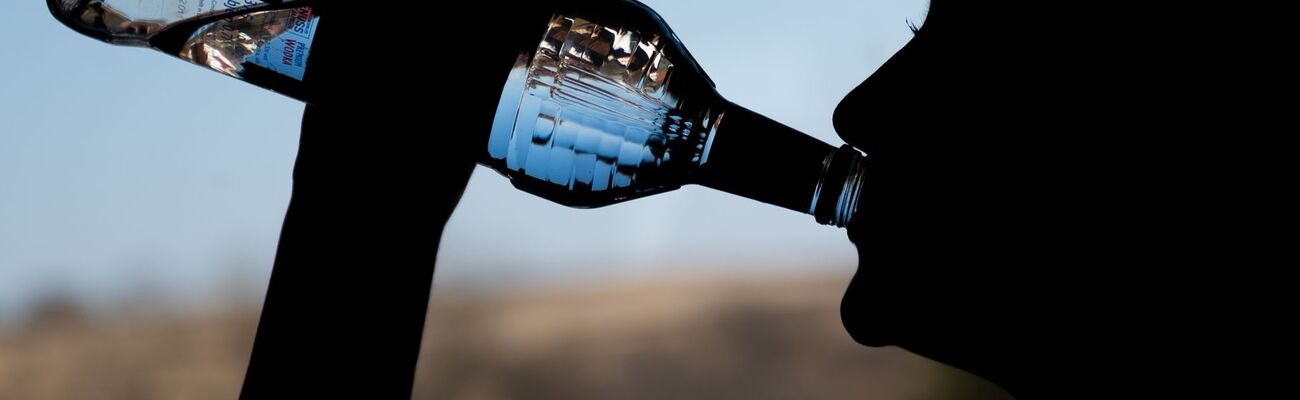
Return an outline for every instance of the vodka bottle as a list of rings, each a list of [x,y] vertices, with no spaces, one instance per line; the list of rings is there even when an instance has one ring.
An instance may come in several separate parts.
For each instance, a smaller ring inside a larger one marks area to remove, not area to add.
[[[480,152],[479,162],[507,176],[517,188],[567,206],[597,207],[672,190],[687,184],[698,184],[812,215],[823,224],[846,226],[855,212],[865,178],[866,158],[846,145],[838,149],[725,100],[661,17],[644,5],[633,1],[554,1],[501,5],[523,10],[501,24],[524,36],[491,42],[498,37],[486,34],[471,44],[515,52],[514,63],[497,81],[474,83],[479,88],[501,93],[490,131],[465,133],[486,135],[483,148],[465,150]],[[309,0],[46,0],[54,17],[79,33],[113,44],[150,47],[227,75],[314,104],[322,103],[340,79],[366,79],[333,72],[329,79],[313,78],[324,71],[348,71],[342,66],[320,64],[344,62],[342,57],[311,64],[313,52],[331,52],[329,37],[317,34],[325,4]],[[463,68],[494,68],[506,66],[473,65],[476,60],[468,57]],[[482,23],[490,28],[491,14]]]

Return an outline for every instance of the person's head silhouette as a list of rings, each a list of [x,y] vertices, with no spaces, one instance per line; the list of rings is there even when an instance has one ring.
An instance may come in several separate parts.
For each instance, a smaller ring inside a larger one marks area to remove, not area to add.
[[[860,267],[842,302],[842,321],[855,340],[870,346],[895,345],[987,378],[1019,397],[1036,398],[1051,390],[1065,390],[1082,360],[1098,360],[1121,341],[1105,333],[1115,323],[1136,319],[1134,312],[1103,299],[1131,299],[1115,282],[1133,277],[1107,271],[1129,255],[1154,256],[1144,235],[1178,233],[1151,229],[1150,216],[1126,201],[1162,195],[1143,187],[1141,157],[1127,158],[1148,137],[1119,132],[1127,116],[1111,107],[1136,101],[1110,89],[1124,88],[1138,79],[1095,65],[1115,61],[1124,43],[1103,40],[1103,27],[1072,24],[1046,15],[1025,17],[1043,10],[1037,7],[1016,11],[977,2],[934,0],[926,20],[912,40],[840,103],[833,122],[842,138],[869,154],[868,180],[850,234],[860,253]],[[1069,39],[1096,31],[1096,37],[1079,42]],[[1112,45],[1116,52],[1088,50]]]

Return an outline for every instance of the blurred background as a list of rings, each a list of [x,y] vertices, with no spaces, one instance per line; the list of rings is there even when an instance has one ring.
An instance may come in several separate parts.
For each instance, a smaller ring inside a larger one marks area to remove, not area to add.
[[[0,399],[231,399],[239,393],[290,189],[302,104],[150,50],[109,46],[78,35],[54,21],[39,0],[10,1],[0,18],[0,108]],[[838,322],[838,300],[858,261],[842,230],[815,224],[813,218],[697,186],[596,210],[568,209],[513,189],[505,178],[480,167],[444,234],[414,395],[416,399],[615,398],[1003,398],[1003,393],[981,380],[894,348],[872,349],[854,344]],[[842,143],[829,123],[836,103],[912,37],[909,27],[924,22],[926,0],[686,1],[645,1],[666,19],[728,99],[834,144]]]

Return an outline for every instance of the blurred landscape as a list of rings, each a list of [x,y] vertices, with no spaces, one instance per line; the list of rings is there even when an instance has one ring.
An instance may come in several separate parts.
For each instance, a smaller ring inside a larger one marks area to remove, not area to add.
[[[790,280],[773,279],[745,282],[723,282],[699,279],[513,292],[436,287],[431,303],[413,399],[849,399],[1003,399],[1005,395],[989,383],[895,348],[871,349],[853,343],[838,323],[838,302],[847,277],[802,278]],[[261,295],[231,296],[228,304],[178,310],[145,300],[111,309],[89,310],[71,300],[51,296],[41,301],[23,319],[0,328],[0,400],[49,399],[237,399],[256,327]]]

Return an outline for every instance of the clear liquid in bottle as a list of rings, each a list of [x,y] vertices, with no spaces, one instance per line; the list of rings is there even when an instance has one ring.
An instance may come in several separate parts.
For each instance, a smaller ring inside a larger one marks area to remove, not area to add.
[[[488,142],[486,164],[510,176],[517,186],[566,205],[584,207],[600,206],[673,189],[685,183],[690,168],[706,160],[713,131],[720,114],[686,105],[689,93],[669,89],[677,69],[664,47],[670,39],[660,34],[646,34],[581,19],[557,15],[552,18],[540,44],[533,53],[522,52],[506,84]]]
[[[309,102],[307,79],[308,62],[320,17],[311,6],[296,6],[294,0],[267,1],[249,0],[47,0],[51,11],[57,19],[74,30],[96,39],[119,45],[150,47],[232,77]]]
[[[510,178],[517,188],[571,207],[599,207],[675,189],[686,184],[699,184],[816,216],[819,222],[844,227],[853,214],[863,182],[865,165],[860,154],[845,146],[838,149],[725,100],[716,91],[712,82],[658,16],[637,2],[620,3],[624,8],[567,10],[552,15],[538,44],[520,52],[504,86],[481,162]]]
[[[479,162],[509,177],[516,188],[571,207],[598,207],[697,184],[813,215],[822,223],[844,226],[853,215],[864,179],[865,163],[861,155],[847,147],[835,148],[725,100],[716,91],[712,82],[657,13],[634,1],[560,1],[552,3],[520,3],[516,13],[486,13],[482,24],[462,24],[493,31],[475,36],[474,31],[415,27],[410,34],[431,37],[457,32],[483,41],[457,40],[469,48],[447,53],[446,63],[479,71],[478,80],[444,83],[428,95],[441,101],[498,101],[489,132],[461,132],[487,136]],[[367,59],[324,46],[332,39],[317,35],[323,5],[306,0],[46,0],[54,17],[76,31],[111,44],[150,47],[221,73],[317,105],[327,97],[346,98],[349,85],[373,86],[375,70],[355,69]],[[418,80],[432,84],[448,76],[412,67],[386,81]],[[333,46],[365,48],[370,37],[339,36]],[[516,52],[513,68],[504,76],[482,73],[504,67],[511,52]],[[497,52],[502,50],[499,67],[474,56]],[[314,47],[318,57],[337,57],[310,64]],[[492,97],[502,79],[506,81],[497,100]],[[459,89],[493,91],[489,93],[458,93]]]

